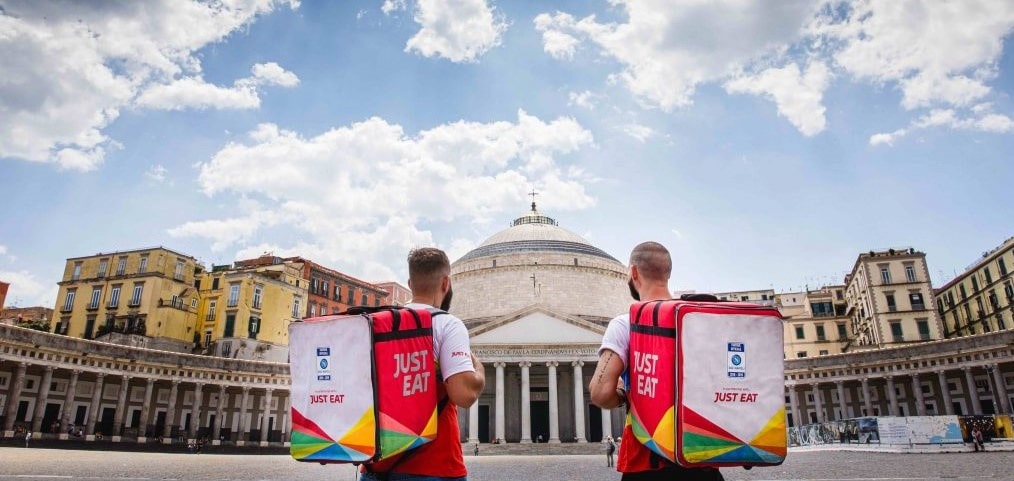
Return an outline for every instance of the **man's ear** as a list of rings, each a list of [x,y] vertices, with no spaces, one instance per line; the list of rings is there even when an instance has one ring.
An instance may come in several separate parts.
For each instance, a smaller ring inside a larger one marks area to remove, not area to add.
[[[641,282],[640,281],[640,277],[639,272],[636,265],[631,265],[630,268],[630,278],[637,283]]]
[[[446,293],[450,288],[450,277],[448,276],[444,276],[441,281],[441,291],[442,293]]]
[[[410,291],[413,290],[413,283],[411,278],[409,278],[407,282],[408,286]]]

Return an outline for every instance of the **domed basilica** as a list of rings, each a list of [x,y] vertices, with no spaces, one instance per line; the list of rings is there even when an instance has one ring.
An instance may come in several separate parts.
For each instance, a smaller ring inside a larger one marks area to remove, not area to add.
[[[498,439],[507,442],[599,441],[604,435],[617,436],[622,426],[622,412],[603,411],[591,404],[586,389],[597,359],[597,351],[608,320],[627,309],[631,300],[626,285],[626,265],[576,234],[561,227],[556,220],[540,213],[533,201],[531,211],[513,221],[508,228],[497,233],[451,264],[454,298],[451,312],[462,319],[469,328],[473,352],[487,365],[496,369],[487,371],[487,387],[482,397],[467,413],[461,412],[463,437],[470,442],[487,442]]]

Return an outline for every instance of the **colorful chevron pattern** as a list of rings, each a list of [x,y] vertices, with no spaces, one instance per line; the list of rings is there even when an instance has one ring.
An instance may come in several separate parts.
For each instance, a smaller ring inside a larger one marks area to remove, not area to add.
[[[675,462],[674,452],[675,438],[675,423],[674,408],[670,407],[660,420],[653,433],[648,432],[632,404],[628,416],[628,422],[630,423],[632,431],[638,441],[657,454]]]
[[[786,455],[786,438],[784,406],[776,412],[759,431],[747,443],[731,434],[721,427],[688,408],[682,409],[683,436],[681,446],[683,459],[691,463],[763,463],[776,464],[781,462]]]
[[[364,413],[353,427],[336,440],[315,423],[307,418],[294,408],[292,410],[292,429],[290,453],[293,458],[302,461],[343,462],[364,462],[373,458],[376,452],[375,439],[376,428],[373,408],[371,407]]]
[[[297,409],[292,409],[293,423],[290,452],[293,458],[303,461],[344,462],[365,462],[373,460],[377,450],[375,443],[376,426],[374,412],[372,408],[361,416],[358,422],[336,441],[318,425],[304,416]],[[380,413],[380,425],[381,459],[385,459],[434,440],[437,434],[437,412],[435,409],[422,433],[414,433],[389,415]]]

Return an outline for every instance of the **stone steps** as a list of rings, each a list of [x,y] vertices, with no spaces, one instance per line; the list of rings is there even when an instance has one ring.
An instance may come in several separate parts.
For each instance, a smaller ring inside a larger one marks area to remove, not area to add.
[[[525,444],[515,443],[497,444],[479,443],[479,456],[492,455],[587,455],[605,454],[605,446],[597,442],[587,443],[531,443]],[[474,455],[476,444],[462,444],[462,450],[466,456]]]

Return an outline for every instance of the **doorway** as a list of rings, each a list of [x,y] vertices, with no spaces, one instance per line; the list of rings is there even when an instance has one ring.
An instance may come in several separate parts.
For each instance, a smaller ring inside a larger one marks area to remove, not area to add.
[[[55,423],[59,418],[59,414],[62,407],[60,404],[48,403],[46,406],[43,418],[42,426],[42,430],[54,433],[58,433],[59,429]]]
[[[122,433],[112,433],[113,424],[116,412],[116,409],[112,407],[107,407],[102,409],[101,414],[101,419],[96,428],[95,432],[104,434],[105,435],[116,435],[118,436]]]
[[[490,410],[490,405],[479,405],[479,414],[478,429],[479,441],[483,443],[490,443],[490,428],[489,426],[490,418],[489,414]]]
[[[548,442],[549,436],[549,405],[548,401],[531,401],[530,405],[531,415],[531,434],[533,442],[537,442],[540,435],[543,442]]]
[[[589,424],[588,441],[591,442],[597,442],[602,441],[603,437],[602,426],[602,412],[600,408],[594,405],[589,405],[588,408]]]

